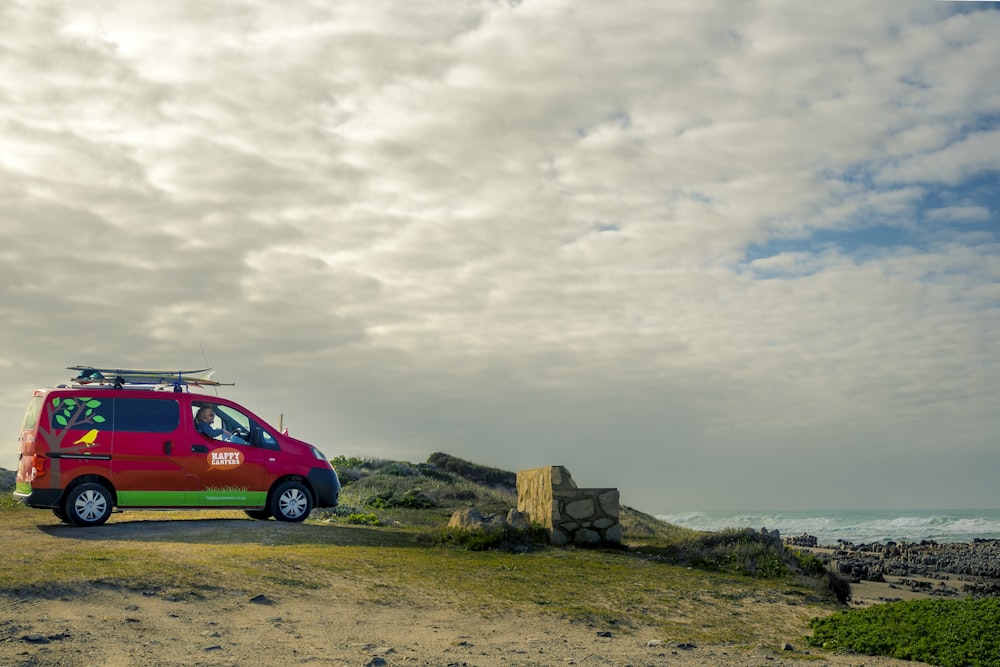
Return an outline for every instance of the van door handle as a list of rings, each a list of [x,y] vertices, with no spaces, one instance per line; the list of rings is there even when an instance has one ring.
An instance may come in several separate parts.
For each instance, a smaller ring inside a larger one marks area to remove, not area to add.
[[[172,440],[168,440],[164,442],[164,453],[165,455],[169,455],[171,454],[172,446]]]
[[[200,445],[196,444],[191,446],[191,451],[195,453],[206,453],[209,451],[208,447],[204,445]]]

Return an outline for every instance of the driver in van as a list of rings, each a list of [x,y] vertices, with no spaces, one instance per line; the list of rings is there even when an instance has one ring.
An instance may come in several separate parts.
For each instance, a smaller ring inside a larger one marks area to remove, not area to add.
[[[245,440],[221,428],[214,428],[213,423],[215,416],[215,409],[211,406],[204,406],[199,409],[195,418],[195,426],[197,431],[211,438],[216,439],[220,438],[224,441],[242,444],[247,444]]]

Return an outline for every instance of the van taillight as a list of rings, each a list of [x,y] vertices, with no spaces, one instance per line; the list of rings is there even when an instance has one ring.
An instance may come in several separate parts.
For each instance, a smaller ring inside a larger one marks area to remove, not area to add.
[[[46,475],[46,469],[47,459],[44,457],[36,455],[33,460],[33,467],[34,473],[33,477],[36,479]]]

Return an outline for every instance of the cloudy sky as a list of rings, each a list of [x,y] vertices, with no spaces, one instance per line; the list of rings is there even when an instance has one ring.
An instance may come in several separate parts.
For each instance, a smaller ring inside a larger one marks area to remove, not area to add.
[[[509,0],[176,2],[0,0],[0,423],[7,434],[6,468],[16,465],[16,435],[30,389],[67,380],[67,365],[188,368],[209,364],[237,386],[224,393],[275,423],[282,412],[292,433],[337,454],[422,461],[435,450],[509,470],[566,464],[580,486],[620,488],[623,503],[653,513],[719,509],[1000,507],[1000,10],[988,3]]]

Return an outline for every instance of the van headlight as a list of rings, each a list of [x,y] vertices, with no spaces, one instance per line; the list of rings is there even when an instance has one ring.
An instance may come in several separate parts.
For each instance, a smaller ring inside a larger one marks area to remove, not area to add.
[[[310,446],[310,447],[315,458],[324,461],[328,460],[326,456],[319,449],[314,446]]]

